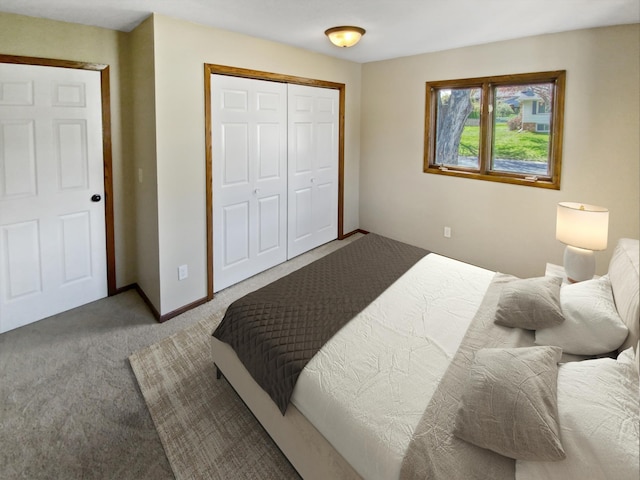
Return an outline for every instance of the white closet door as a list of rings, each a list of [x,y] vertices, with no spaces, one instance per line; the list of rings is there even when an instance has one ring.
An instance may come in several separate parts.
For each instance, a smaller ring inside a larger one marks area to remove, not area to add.
[[[107,296],[106,251],[102,135],[101,90],[100,72],[93,71],[26,65],[0,64],[0,333]]]
[[[291,258],[337,238],[338,209],[337,204],[338,193],[339,95],[338,90],[289,84],[288,95],[288,121],[289,127],[288,152],[288,258]]]
[[[287,252],[286,236],[287,154],[287,84],[220,75],[211,75],[213,184],[214,291],[218,291],[286,260]]]

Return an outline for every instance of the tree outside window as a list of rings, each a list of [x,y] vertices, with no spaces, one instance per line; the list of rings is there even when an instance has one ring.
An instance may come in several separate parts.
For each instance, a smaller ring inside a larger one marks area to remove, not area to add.
[[[425,137],[425,172],[560,189],[561,153],[565,71],[559,71],[435,82],[427,82]]]

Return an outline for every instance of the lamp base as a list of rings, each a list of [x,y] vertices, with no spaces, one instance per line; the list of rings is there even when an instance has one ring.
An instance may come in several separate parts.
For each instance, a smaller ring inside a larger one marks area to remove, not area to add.
[[[568,280],[573,283],[582,281],[592,279],[595,273],[595,257],[593,251],[567,245],[564,254],[564,267]]]

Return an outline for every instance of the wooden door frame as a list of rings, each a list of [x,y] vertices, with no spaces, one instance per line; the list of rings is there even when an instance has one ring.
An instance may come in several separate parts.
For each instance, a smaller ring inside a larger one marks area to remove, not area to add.
[[[111,124],[110,97],[110,86],[109,65],[83,62],[22,56],[4,55],[0,53],[0,63],[29,65],[99,71],[101,76],[102,135],[103,153],[103,169],[105,212],[106,258],[108,296],[117,294],[116,277],[114,221],[112,163]]]
[[[205,132],[206,172],[205,176],[206,188],[206,221],[207,243],[207,272],[208,276],[207,295],[207,300],[213,299],[214,295],[213,268],[213,210],[212,162],[213,160],[211,138],[211,83],[210,78],[212,74],[223,75],[316,87],[334,89],[339,90],[339,127],[338,150],[338,210],[337,215],[338,239],[344,239],[343,223],[344,201],[344,152],[345,84],[340,83],[248,69],[215,64],[204,64]]]

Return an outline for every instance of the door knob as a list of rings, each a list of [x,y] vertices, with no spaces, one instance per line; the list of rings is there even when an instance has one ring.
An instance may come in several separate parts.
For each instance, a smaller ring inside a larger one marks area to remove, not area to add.
[[[91,197],[91,201],[94,202],[99,202],[101,199],[101,195],[97,194],[95,194]]]

